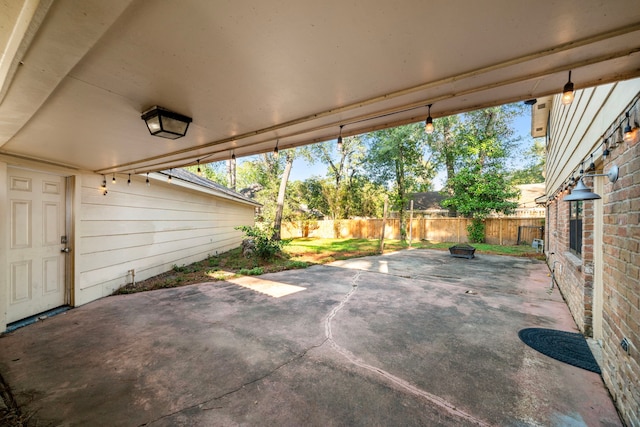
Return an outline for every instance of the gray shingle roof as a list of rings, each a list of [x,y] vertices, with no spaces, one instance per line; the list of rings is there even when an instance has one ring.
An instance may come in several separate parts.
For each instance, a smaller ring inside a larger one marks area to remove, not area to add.
[[[158,172],[167,176],[171,175],[173,179],[178,179],[222,193],[227,196],[258,206],[262,205],[254,200],[224,186],[181,168],[174,169],[160,171]]]

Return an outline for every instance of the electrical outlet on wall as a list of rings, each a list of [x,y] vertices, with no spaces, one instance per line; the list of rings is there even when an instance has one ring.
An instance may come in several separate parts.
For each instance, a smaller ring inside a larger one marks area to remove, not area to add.
[[[629,354],[630,352],[630,343],[627,337],[623,338],[620,344],[625,353]]]

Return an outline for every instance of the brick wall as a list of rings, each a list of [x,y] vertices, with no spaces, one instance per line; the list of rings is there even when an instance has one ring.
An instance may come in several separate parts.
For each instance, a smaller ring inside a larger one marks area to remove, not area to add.
[[[610,157],[606,160],[604,170],[608,171],[613,164],[620,168],[620,177],[617,183],[605,185],[604,210],[604,303],[603,378],[626,424],[640,427],[640,224],[640,130],[636,130],[634,139],[631,143],[623,142],[616,145]],[[620,344],[624,337],[631,341],[629,354],[625,353]],[[640,117],[639,105],[637,101],[631,115],[632,119],[631,124]],[[616,140],[623,139],[620,134]]]
[[[570,204],[563,200],[568,193],[562,193],[550,206],[549,226],[551,230],[548,254],[548,262],[551,268],[555,264],[555,275],[558,286],[572,314],[579,330],[588,336],[592,335],[593,322],[592,309],[593,283],[593,202],[583,202],[583,218],[582,255],[575,254],[570,251],[570,230],[569,226]]]
[[[606,177],[585,178],[584,182],[589,188],[594,188],[594,179],[602,179],[604,184],[601,201],[584,201],[583,217],[582,254],[577,256],[569,251],[569,204],[562,200],[570,193],[562,192],[548,203],[547,215],[548,233],[547,251],[549,267],[555,268],[558,285],[579,329],[587,336],[593,336],[593,302],[594,256],[594,232],[595,226],[594,203],[603,203],[603,308],[602,343],[603,357],[602,376],[625,423],[631,426],[640,426],[640,130],[636,130],[634,140],[630,142],[622,142],[622,129],[626,124],[624,112],[628,111],[628,106],[609,128],[603,131],[603,135],[614,134],[611,155],[601,162],[599,173],[609,171],[614,164],[620,168],[620,179],[615,183],[610,183]],[[631,102],[631,125],[640,120],[640,94]],[[629,353],[624,352],[620,344],[624,337],[629,340]]]

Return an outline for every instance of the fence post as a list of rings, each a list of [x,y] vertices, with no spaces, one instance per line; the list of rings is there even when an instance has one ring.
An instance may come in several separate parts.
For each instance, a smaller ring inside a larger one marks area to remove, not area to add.
[[[412,246],[412,240],[413,212],[413,207],[414,203],[412,199],[410,202],[410,212],[409,231],[409,248],[413,247]]]
[[[388,197],[385,197],[384,206],[382,225],[382,228],[380,238],[380,252],[382,255],[384,246],[385,231],[386,223],[388,208]]]

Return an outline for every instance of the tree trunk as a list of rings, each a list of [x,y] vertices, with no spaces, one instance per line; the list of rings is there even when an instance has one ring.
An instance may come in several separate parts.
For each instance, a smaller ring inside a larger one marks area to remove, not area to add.
[[[232,158],[227,161],[228,180],[228,184],[229,188],[235,191],[236,189],[236,158]]]
[[[277,206],[274,223],[274,227],[273,240],[281,240],[281,227],[283,212],[285,198],[285,194],[286,188],[292,167],[294,156],[292,153],[287,152],[286,157],[286,162],[284,171],[281,180],[278,195],[277,202]]]

